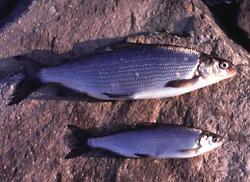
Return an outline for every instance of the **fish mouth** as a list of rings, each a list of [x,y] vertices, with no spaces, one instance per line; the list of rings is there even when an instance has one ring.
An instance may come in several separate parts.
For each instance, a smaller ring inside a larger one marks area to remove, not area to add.
[[[235,76],[237,74],[237,70],[235,66],[232,67],[227,70],[227,74],[228,73],[230,77]]]
[[[227,141],[223,138],[222,137],[218,143],[218,146],[224,145],[223,144]]]

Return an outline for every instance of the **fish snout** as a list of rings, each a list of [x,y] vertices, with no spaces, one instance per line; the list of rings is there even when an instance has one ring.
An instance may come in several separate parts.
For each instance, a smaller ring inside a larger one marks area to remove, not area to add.
[[[217,144],[219,146],[223,145],[226,141],[226,139],[222,137],[221,137]]]
[[[235,76],[238,72],[238,70],[236,66],[235,65],[233,66],[229,68],[228,68],[227,72],[230,77]]]

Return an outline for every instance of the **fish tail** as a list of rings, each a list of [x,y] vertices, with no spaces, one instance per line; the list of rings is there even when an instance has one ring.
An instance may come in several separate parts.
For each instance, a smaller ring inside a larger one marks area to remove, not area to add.
[[[68,125],[68,127],[71,131],[73,135],[77,141],[72,147],[72,150],[66,155],[65,159],[68,159],[77,157],[81,155],[90,151],[92,147],[88,146],[88,139],[93,136],[90,135],[90,134],[83,130],[77,127],[72,125]]]
[[[20,63],[22,67],[22,69],[21,73],[25,75],[24,76],[22,80],[16,85],[12,94],[9,98],[8,101],[9,99],[8,105],[12,105],[20,103],[21,101],[27,97],[34,91],[40,88],[42,84],[42,83],[38,75],[39,71],[43,68],[43,66],[37,62],[30,59],[24,56],[15,56],[15,57]]]

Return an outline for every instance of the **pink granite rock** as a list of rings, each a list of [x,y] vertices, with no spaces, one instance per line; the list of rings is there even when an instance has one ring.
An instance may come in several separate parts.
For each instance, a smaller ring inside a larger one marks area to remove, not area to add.
[[[136,181],[248,181],[250,174],[250,75],[249,66],[239,66],[239,74],[235,77],[205,88],[178,97],[161,99],[137,101],[99,102],[61,100],[48,100],[27,99],[17,106],[7,107],[5,102],[8,91],[9,85],[4,85],[2,89],[0,108],[0,181]],[[250,54],[227,37],[217,25],[206,6],[200,0],[160,1],[127,1],[113,0],[101,1],[97,0],[89,1],[74,0],[36,1],[34,0],[27,10],[4,28],[0,33],[0,57],[11,59],[10,63],[3,60],[0,65],[0,77],[20,69],[12,56],[23,54],[46,65],[55,65],[88,53],[95,49],[120,40],[129,35],[126,41],[148,43],[164,43],[181,45],[193,48],[209,53],[213,51],[219,56],[231,60],[236,64],[249,65]],[[196,127],[223,135],[229,140],[221,147],[205,155],[190,159],[166,159],[162,160],[146,159],[123,159],[100,156],[94,152],[88,157],[81,157],[70,160],[63,159],[69,150],[65,144],[64,137],[69,133],[66,124],[74,124],[85,129],[90,128],[95,132],[103,134],[119,130],[131,125],[144,122],[155,122],[179,124]],[[161,33],[134,35],[143,32],[156,32],[154,31],[168,32],[177,36]],[[6,70],[6,65],[11,67]]]

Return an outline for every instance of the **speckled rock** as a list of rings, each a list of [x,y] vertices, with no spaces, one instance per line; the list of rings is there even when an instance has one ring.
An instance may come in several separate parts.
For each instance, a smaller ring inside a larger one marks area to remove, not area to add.
[[[239,26],[240,27],[247,33],[249,40],[250,38],[250,24],[249,20],[250,14],[250,1],[246,0],[242,0],[244,1],[241,1],[240,6],[240,10],[238,18],[238,22]]]
[[[205,88],[181,96],[170,98],[139,101],[91,102],[87,99],[80,101],[74,101],[65,98],[44,100],[31,98],[25,100],[17,106],[6,107],[6,97],[9,84],[5,84],[1,86],[0,121],[0,181],[125,181],[249,181],[250,175],[250,76],[249,64],[250,56],[246,51],[226,37],[222,30],[218,28],[211,14],[204,4],[200,0],[160,1],[128,1],[110,0],[104,1],[58,0],[52,1],[44,0],[38,1],[34,0],[27,10],[6,27],[0,34],[0,56],[3,60],[0,65],[0,78],[19,69],[18,64],[12,56],[23,54],[46,65],[55,65],[93,51],[95,49],[125,39],[130,42],[153,43],[165,43],[185,46],[209,53],[213,51],[218,56],[232,60],[235,64],[239,64],[239,74],[235,77]],[[69,133],[66,124],[74,124],[97,133],[107,133],[122,129],[127,126],[143,122],[154,122],[179,124],[196,127],[223,135],[228,139],[227,143],[213,152],[190,159],[124,159],[111,157],[97,156],[94,151],[89,157],[81,157],[70,160],[63,159],[69,150],[65,144],[65,136]],[[166,32],[164,33],[142,33],[140,32]],[[43,93],[43,87],[39,92]],[[5,69],[8,65],[9,69]]]

